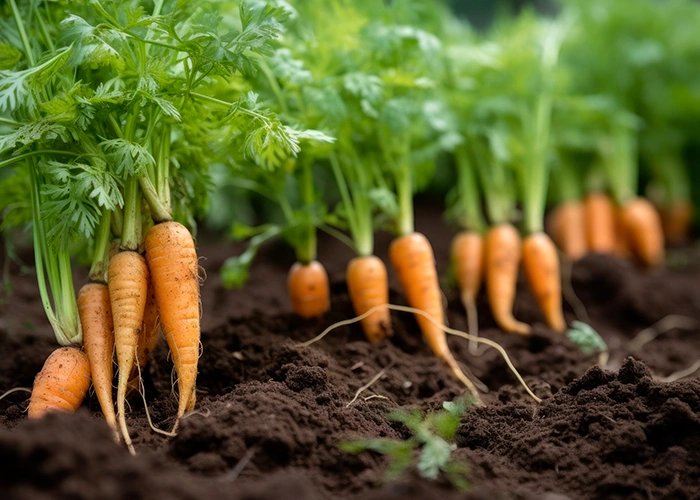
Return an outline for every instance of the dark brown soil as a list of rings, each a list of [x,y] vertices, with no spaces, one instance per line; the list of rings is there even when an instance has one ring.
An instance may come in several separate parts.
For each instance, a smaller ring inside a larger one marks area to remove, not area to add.
[[[385,482],[386,459],[374,453],[349,455],[336,447],[344,439],[381,437],[406,438],[407,430],[385,416],[400,405],[432,412],[464,391],[424,346],[412,316],[393,313],[395,337],[375,347],[367,345],[357,324],[340,328],[309,348],[298,346],[330,324],[353,315],[341,277],[351,253],[336,242],[322,241],[320,259],[327,265],[333,286],[333,311],[320,322],[304,322],[286,313],[285,275],[293,257],[282,245],[268,248],[253,269],[250,284],[242,290],[223,291],[215,271],[235,247],[210,243],[202,236],[200,250],[208,277],[203,289],[203,351],[198,382],[198,411],[182,421],[178,437],[168,438],[149,430],[141,398],[132,396],[129,424],[138,454],[133,458],[110,438],[93,395],[75,416],[55,415],[38,422],[25,420],[27,393],[13,392],[0,403],[0,498],[157,498],[311,499],[354,498],[698,498],[700,489],[700,382],[694,378],[668,384],[653,379],[691,366],[700,356],[699,328],[666,332],[634,354],[625,345],[640,330],[672,313],[700,319],[700,289],[692,250],[674,255],[680,269],[647,272],[610,257],[590,256],[573,267],[573,287],[585,305],[592,325],[611,347],[611,365],[620,371],[603,371],[595,366],[596,354],[584,354],[569,340],[546,329],[523,283],[516,302],[516,317],[535,324],[534,336],[526,338],[504,334],[495,328],[482,296],[479,304],[482,335],[503,344],[522,375],[544,402],[539,406],[527,397],[494,349],[473,358],[462,339],[449,339],[456,358],[490,388],[485,407],[468,411],[459,430],[455,457],[470,464],[472,490],[459,495],[444,481],[430,483],[411,473],[392,483]],[[43,314],[32,275],[22,276],[12,264],[14,293],[0,311],[0,390],[28,386],[55,344]],[[154,424],[163,430],[172,427],[177,401],[171,393],[171,364],[162,345],[146,374],[146,396]],[[433,242],[440,272],[445,272],[451,234],[435,210],[425,209],[416,224]],[[447,291],[448,320],[454,328],[466,329],[464,314],[455,291]],[[382,396],[349,404],[357,389],[384,368],[387,373],[367,392]],[[389,237],[382,234],[376,244],[384,258]],[[392,301],[402,302],[393,282]],[[631,354],[643,362],[626,359]],[[576,319],[568,309],[567,320]]]

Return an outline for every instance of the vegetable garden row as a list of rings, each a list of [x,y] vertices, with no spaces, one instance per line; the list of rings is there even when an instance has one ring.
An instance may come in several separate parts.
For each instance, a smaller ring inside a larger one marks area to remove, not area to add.
[[[10,0],[0,8],[0,210],[8,255],[26,235],[33,250],[39,298],[59,345],[35,378],[27,413],[30,420],[55,411],[72,413],[81,406],[91,386],[114,438],[136,453],[130,437],[127,397],[137,393],[149,397],[142,378],[163,334],[174,366],[178,405],[166,435],[176,436],[181,418],[197,412],[197,378],[201,347],[200,263],[195,244],[199,224],[208,232],[246,242],[244,251],[224,260],[219,279],[228,288],[245,286],[260,250],[280,239],[292,248],[296,259],[286,281],[289,308],[306,325],[319,326],[334,308],[329,277],[317,253],[319,242],[334,238],[352,250],[344,281],[355,314],[327,327],[312,343],[349,322],[358,321],[368,343],[380,345],[393,337],[394,314],[414,313],[418,333],[475,404],[481,405],[480,385],[448,347],[448,332],[468,339],[470,355],[480,355],[482,343],[497,348],[532,399],[542,401],[522,379],[502,348],[479,333],[478,302],[483,289],[491,316],[502,332],[531,337],[534,325],[519,319],[514,303],[521,268],[544,325],[589,350],[607,350],[597,333],[585,324],[567,325],[565,307],[583,307],[571,285],[571,266],[589,254],[607,254],[655,273],[665,266],[665,247],[688,244],[694,215],[692,153],[700,141],[700,84],[694,71],[700,64],[700,5],[689,0],[614,2],[603,0],[561,0],[556,18],[545,18],[530,11],[500,16],[486,32],[477,31],[439,2],[427,0],[292,0],[204,2],[122,0],[58,1]],[[462,488],[462,470],[448,464],[450,440],[467,406],[462,399],[421,423],[399,414],[398,420],[423,437],[412,443],[446,456],[418,469],[425,478],[442,475]],[[444,199],[444,217],[454,229],[448,277],[441,281],[431,241],[414,227],[414,195],[425,191]],[[468,333],[448,328],[443,284],[458,287]],[[375,247],[375,235],[389,232],[389,272]],[[343,444],[347,451],[388,451],[370,441]],[[400,305],[390,303],[391,273],[401,288]],[[90,278],[78,291],[74,285],[75,272]]]

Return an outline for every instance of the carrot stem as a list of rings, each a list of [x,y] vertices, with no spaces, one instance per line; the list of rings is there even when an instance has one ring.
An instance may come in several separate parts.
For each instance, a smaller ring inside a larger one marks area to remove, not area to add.
[[[314,187],[310,161],[307,159],[302,160],[302,194],[303,202],[307,211],[307,220],[305,221],[304,236],[302,240],[296,249],[297,259],[304,264],[308,264],[316,259],[317,249],[316,228],[312,218],[311,211],[312,207],[315,202],[314,193]]]
[[[126,181],[125,192],[124,220],[121,238],[121,249],[136,251],[139,244],[139,228],[140,224],[137,223],[138,217],[140,213],[139,184],[137,178],[132,176]]]
[[[481,233],[484,228],[484,221],[481,209],[475,167],[469,158],[468,150],[464,147],[460,147],[455,152],[455,158],[457,167],[459,196],[459,202],[461,209],[460,225],[466,230]]]
[[[111,228],[110,226],[112,215],[110,211],[104,210],[100,222],[98,229],[93,256],[92,264],[89,273],[89,279],[94,282],[102,283],[106,283],[106,277],[108,266],[108,253],[111,234]]]

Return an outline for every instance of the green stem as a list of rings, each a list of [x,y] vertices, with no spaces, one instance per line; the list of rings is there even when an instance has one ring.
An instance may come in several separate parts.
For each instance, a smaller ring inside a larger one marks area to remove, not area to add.
[[[111,230],[115,237],[120,239],[122,235],[124,222],[123,215],[122,211],[118,210],[113,210],[110,223],[111,227]]]
[[[277,80],[266,62],[264,58],[260,57],[258,61],[259,68],[261,69],[267,80],[278,102],[283,113],[288,113],[288,109],[287,104],[283,96],[281,88]]]
[[[139,179],[139,183],[144,196],[149,206],[153,220],[157,223],[167,221],[172,221],[172,217],[167,209],[161,201],[154,186],[151,181],[147,176],[141,176]]]
[[[304,230],[305,234],[299,246],[296,250],[297,258],[302,264],[307,264],[316,259],[317,245],[316,227],[312,219],[311,211],[315,201],[313,180],[311,164],[307,158],[302,161],[302,197],[304,205],[307,211],[307,219]]]
[[[400,236],[404,236],[414,232],[413,196],[412,179],[412,172],[408,165],[400,164],[396,171],[396,189],[399,206],[399,217],[397,229]]]
[[[170,212],[171,207],[171,202],[169,181],[170,177],[170,150],[171,144],[170,140],[171,130],[171,126],[164,123],[161,135],[161,141],[157,169],[157,178],[156,185],[158,196],[165,209]]]
[[[61,155],[77,157],[81,155],[77,153],[69,151],[53,150],[39,150],[37,151],[33,151],[14,156],[6,160],[0,162],[0,168],[6,167],[11,165],[19,161],[30,158],[35,156],[50,155]]]
[[[359,224],[357,220],[357,216],[348,187],[347,183],[343,174],[336,154],[333,151],[329,156],[330,163],[343,204],[349,228],[352,238],[355,242],[358,236]],[[351,247],[357,253],[359,253],[356,242]]]
[[[15,20],[26,54],[30,66],[34,66],[36,61],[35,60],[34,55],[31,49],[21,16],[17,7],[15,0],[9,0],[9,1]]]
[[[73,282],[69,249],[61,248],[57,253],[60,297],[53,296],[56,307],[56,313],[58,321],[67,337],[70,344],[78,344],[82,343],[82,331],[79,317],[75,290]]]
[[[139,238],[140,226],[139,221],[140,207],[139,184],[138,179],[132,176],[126,181],[125,192],[124,221],[120,248],[126,250],[137,251],[139,244]]]
[[[547,157],[549,145],[552,103],[551,94],[542,92],[538,96],[536,102],[534,122],[531,136],[528,142],[529,149],[527,157],[528,163],[520,167],[523,194],[524,227],[527,234],[543,231],[548,179],[548,170]],[[524,120],[523,126],[527,128],[531,120]]]
[[[97,234],[93,256],[92,264],[89,273],[89,279],[93,282],[106,283],[107,279],[108,261],[111,232],[111,211],[104,210],[102,214]]]
[[[458,179],[459,203],[461,210],[461,217],[460,224],[464,230],[482,232],[484,228],[484,224],[475,169],[473,163],[470,161],[468,152],[465,147],[459,147],[455,152],[455,158],[457,166]]]
[[[0,117],[0,124],[1,124],[18,127],[24,126],[26,124],[11,119]]]

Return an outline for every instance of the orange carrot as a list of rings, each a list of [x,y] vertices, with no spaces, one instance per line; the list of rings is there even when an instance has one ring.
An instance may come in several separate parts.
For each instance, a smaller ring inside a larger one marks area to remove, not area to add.
[[[106,421],[116,433],[117,428],[114,404],[112,394],[114,338],[113,333],[113,323],[109,292],[107,285],[100,283],[88,283],[78,292],[77,303],[82,327],[84,348],[89,361],[93,385],[104,416]]]
[[[550,217],[550,233],[556,245],[560,248],[564,255],[572,261],[576,261],[583,257],[587,251],[585,211],[583,203],[577,200],[569,200],[561,203],[556,207]]]
[[[617,207],[615,211],[615,244],[613,254],[621,258],[626,259],[631,257],[631,253],[624,225],[622,211],[623,213],[622,207]]]
[[[422,233],[414,232],[394,239],[389,250],[391,263],[410,306],[423,311],[429,315],[437,324],[435,324],[422,315],[414,314],[424,338],[432,350],[471,391],[478,400],[478,395],[473,385],[463,374],[452,354],[447,343],[445,331],[438,326],[444,324],[444,315],[442,299],[432,247],[426,237]]]
[[[132,375],[129,384],[129,391],[139,388],[139,372],[143,373],[145,367],[160,338],[160,327],[158,310],[155,298],[155,294],[151,279],[149,279],[147,290],[147,299],[142,328],[140,332],[137,346],[136,365],[132,370]]]
[[[475,302],[482,283],[484,260],[484,239],[480,233],[473,231],[461,231],[452,241],[452,257],[456,278],[460,291],[461,301],[466,311],[469,324],[469,334],[478,336],[478,325],[477,310]],[[476,351],[477,344],[473,341],[469,343],[472,354]]]
[[[565,331],[566,327],[562,309],[562,300],[559,259],[553,241],[543,232],[536,232],[523,240],[522,257],[524,271],[531,290],[543,314],[548,325],[554,330],[561,333]]]
[[[668,243],[676,245],[684,243],[688,240],[689,234],[689,229],[693,219],[693,204],[688,200],[680,200],[671,203],[663,209],[663,215],[662,220],[665,238]]]
[[[48,412],[57,411],[73,413],[79,408],[90,386],[90,365],[87,355],[78,349],[71,347],[64,347],[55,350],[46,360],[42,369],[36,376],[28,410],[28,417],[32,419],[39,418]]]
[[[595,192],[587,195],[584,202],[585,214],[586,239],[590,252],[601,253],[614,253],[616,246],[615,217],[615,207],[609,196],[603,193]]]
[[[485,275],[488,299],[494,319],[504,331],[526,335],[530,333],[530,326],[515,319],[512,312],[515,297],[517,280],[521,255],[521,238],[513,224],[503,223],[491,227],[487,233],[485,241]]]
[[[291,267],[288,276],[288,292],[293,313],[308,319],[322,316],[330,307],[330,301],[329,280],[325,269],[322,264],[315,260],[305,265],[297,262]]]
[[[664,238],[660,216],[656,209],[646,198],[637,197],[621,205],[621,221],[626,240],[632,253],[640,260],[643,265],[650,267],[662,264],[664,259]]]
[[[177,418],[174,429],[178,426],[179,420],[185,412],[193,409],[196,401],[195,395],[200,338],[200,308],[198,262],[193,238],[185,226],[177,222],[170,221],[156,224],[148,230],[145,240],[146,256],[151,273],[155,297],[165,338],[171,351],[174,364],[178,377],[179,399]]]
[[[346,273],[346,281],[350,298],[355,312],[358,316],[365,313],[374,307],[388,303],[388,279],[386,267],[381,259],[375,256],[355,257],[349,262]],[[361,321],[361,325],[368,340],[372,343],[376,343],[384,339],[387,335],[391,335],[391,319],[389,309],[379,309]]]
[[[131,251],[122,251],[110,258],[108,276],[108,285],[113,317],[117,362],[119,371],[117,393],[117,415],[124,440],[128,447],[132,445],[126,426],[125,413],[125,400],[128,383],[134,363],[139,335],[142,325],[146,303],[148,277],[149,271],[145,260],[139,253]]]

